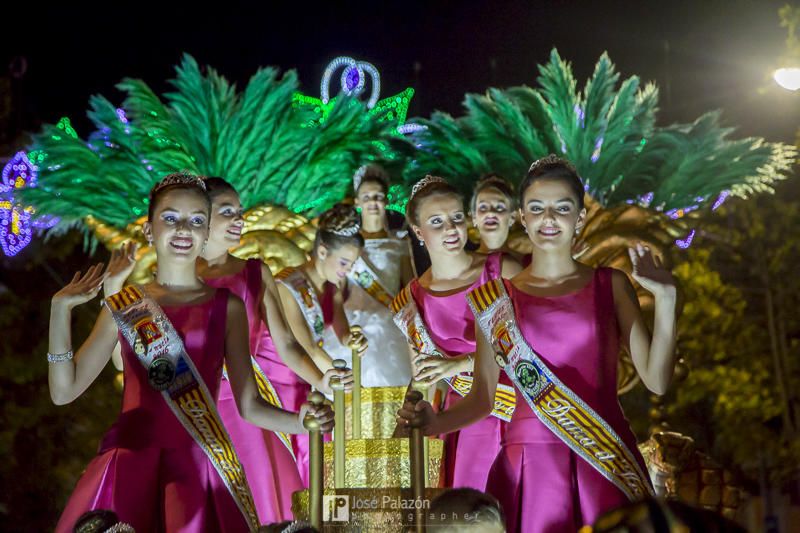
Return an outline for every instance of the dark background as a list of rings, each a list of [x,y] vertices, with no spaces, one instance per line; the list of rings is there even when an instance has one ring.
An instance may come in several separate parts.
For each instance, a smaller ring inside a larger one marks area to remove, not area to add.
[[[211,65],[241,87],[260,65],[297,69],[306,94],[318,95],[323,67],[336,55],[347,55],[373,63],[381,71],[384,97],[411,85],[416,91],[409,115],[427,115],[435,109],[458,113],[465,92],[482,92],[489,86],[535,85],[536,65],[545,62],[552,47],[573,64],[580,88],[602,52],[607,50],[623,76],[637,75],[646,81],[655,81],[661,89],[661,124],[692,120],[709,109],[723,108],[725,123],[737,126],[741,134],[763,136],[770,140],[792,140],[800,117],[800,105],[795,95],[777,87],[770,77],[785,50],[786,29],[780,28],[777,10],[786,1],[664,1],[570,1],[357,2],[224,2],[174,6],[166,2],[108,3],[91,8],[66,2],[56,4],[20,2],[5,7],[0,60],[0,73],[15,55],[27,58],[27,74],[14,83],[14,131],[30,130],[67,114],[82,137],[89,133],[85,112],[90,94],[100,93],[120,101],[113,85],[126,76],[141,77],[158,91],[168,90],[167,82],[183,52],[191,53],[201,64]]]

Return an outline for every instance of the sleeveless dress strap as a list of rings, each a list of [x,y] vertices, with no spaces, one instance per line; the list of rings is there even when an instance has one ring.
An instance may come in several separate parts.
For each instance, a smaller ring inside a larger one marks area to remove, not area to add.
[[[248,293],[259,301],[263,298],[263,283],[261,269],[262,261],[256,258],[252,258],[247,260],[245,268],[245,276]]]
[[[226,324],[228,299],[231,292],[228,288],[217,288],[213,299],[214,301],[212,305],[210,325],[220,322]]]
[[[502,269],[502,262],[503,252],[496,252],[489,255],[486,260],[485,269],[488,279],[497,279],[501,277]]]

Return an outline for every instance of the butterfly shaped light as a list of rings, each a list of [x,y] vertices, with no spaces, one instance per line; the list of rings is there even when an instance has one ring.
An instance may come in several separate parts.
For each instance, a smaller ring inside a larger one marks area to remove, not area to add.
[[[18,190],[25,187],[36,187],[37,171],[24,152],[20,151],[7,163],[3,169],[0,181],[0,245],[5,255],[11,257],[18,253],[30,243],[34,229],[49,229],[59,222],[59,218],[48,215],[36,216],[33,207],[19,205],[15,200],[14,193]]]

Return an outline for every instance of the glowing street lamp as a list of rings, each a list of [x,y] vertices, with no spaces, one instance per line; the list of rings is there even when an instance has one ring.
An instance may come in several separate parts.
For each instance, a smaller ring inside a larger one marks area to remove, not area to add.
[[[800,87],[800,67],[793,67],[789,68],[781,68],[776,70],[773,75],[774,80],[782,87],[790,91],[797,91]]]

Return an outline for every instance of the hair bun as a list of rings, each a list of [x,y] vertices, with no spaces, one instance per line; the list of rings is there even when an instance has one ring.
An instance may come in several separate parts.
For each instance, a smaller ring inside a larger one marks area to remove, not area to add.
[[[360,230],[360,218],[358,213],[354,207],[346,204],[339,203],[323,213],[320,217],[318,226],[320,231],[325,231],[340,236],[349,237],[357,234]]]

